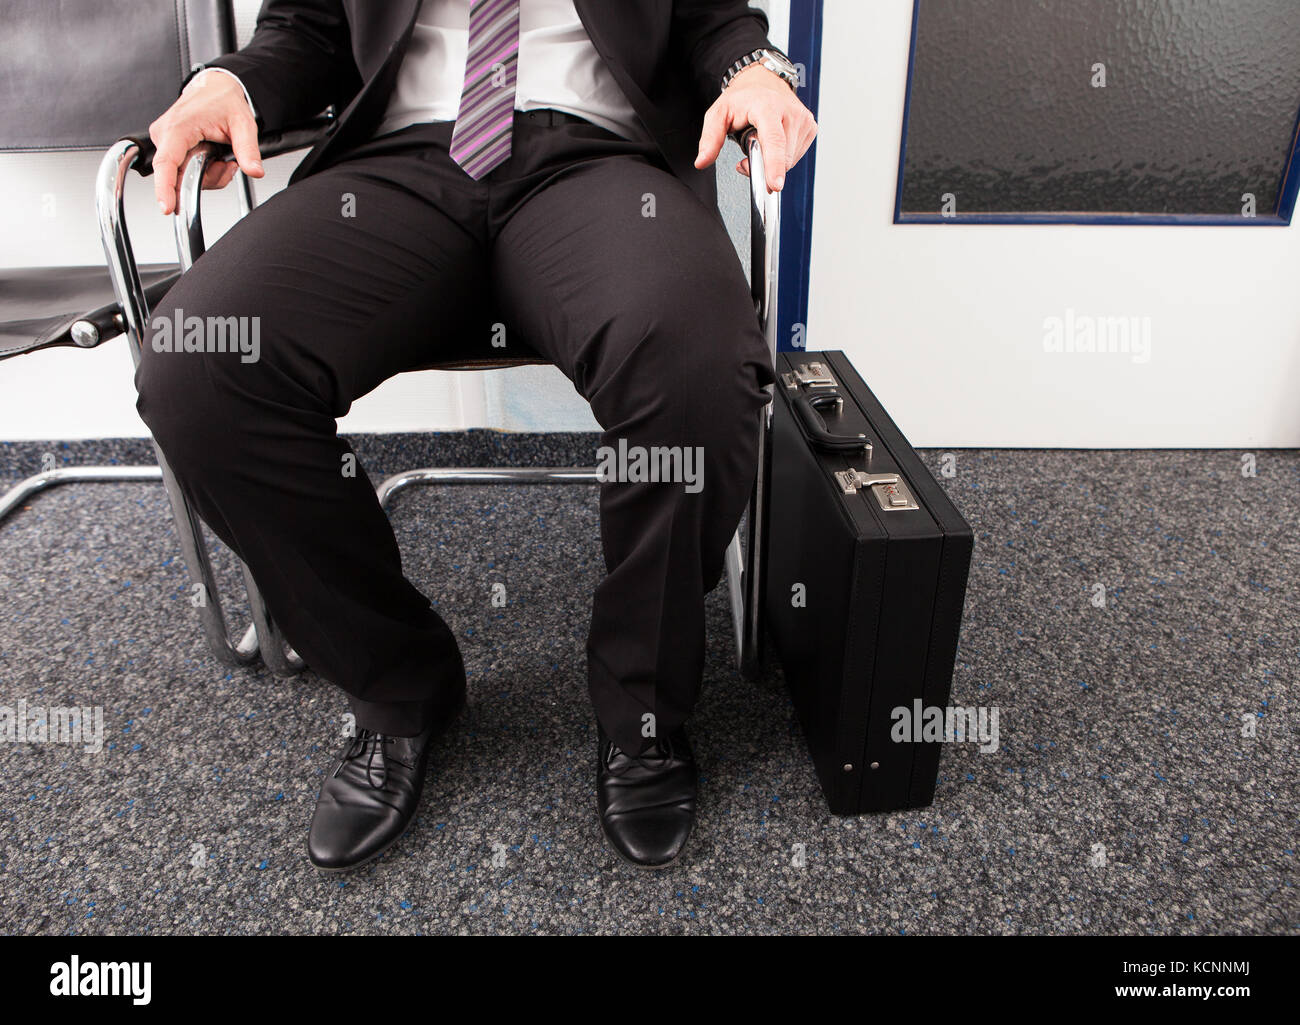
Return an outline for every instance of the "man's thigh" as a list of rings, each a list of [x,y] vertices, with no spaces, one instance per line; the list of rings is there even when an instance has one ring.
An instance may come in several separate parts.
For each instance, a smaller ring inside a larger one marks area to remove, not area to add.
[[[636,406],[656,405],[667,395],[688,401],[716,394],[724,408],[731,394],[747,405],[755,388],[772,381],[770,357],[756,318],[744,272],[724,224],[676,177],[639,156],[626,155],[581,162],[555,176],[516,209],[497,237],[491,260],[492,285],[504,322],[563,370],[590,404],[598,421],[609,431]]]
[[[227,370],[250,389],[264,395],[270,388],[289,402],[342,416],[352,401],[395,374],[437,359],[440,344],[477,322],[487,278],[485,247],[460,220],[455,203],[420,194],[401,182],[411,169],[391,162],[418,159],[411,153],[352,159],[287,187],[237,223],[180,279],[150,319],[151,325],[180,311],[184,317],[256,317],[259,340],[258,360],[247,367],[222,355],[190,354],[184,359],[169,358],[147,342],[136,388],[175,394],[188,383],[199,388]]]

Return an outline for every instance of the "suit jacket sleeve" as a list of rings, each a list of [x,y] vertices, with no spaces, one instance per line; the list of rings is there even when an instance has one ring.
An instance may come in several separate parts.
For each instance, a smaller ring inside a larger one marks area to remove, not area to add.
[[[720,94],[722,78],[729,68],[742,57],[760,48],[774,48],[767,38],[768,22],[765,14],[744,0],[674,0],[672,36],[677,69],[685,68],[704,110],[711,106]]]
[[[332,104],[342,109],[362,85],[352,54],[348,24],[340,0],[264,0],[252,39],[243,49],[210,62],[208,66],[226,69],[239,77],[250,95],[264,129],[277,129],[313,117]]]

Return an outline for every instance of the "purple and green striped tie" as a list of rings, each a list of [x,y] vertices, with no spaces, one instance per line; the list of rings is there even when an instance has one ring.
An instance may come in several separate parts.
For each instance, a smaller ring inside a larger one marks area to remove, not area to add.
[[[510,154],[516,90],[519,41],[519,0],[473,0],[470,15],[468,55],[459,109],[449,154],[473,179],[478,180],[507,159]]]

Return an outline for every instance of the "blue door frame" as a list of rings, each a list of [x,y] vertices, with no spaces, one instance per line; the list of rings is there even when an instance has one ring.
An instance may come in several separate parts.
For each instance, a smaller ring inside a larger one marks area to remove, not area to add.
[[[779,257],[777,313],[779,350],[784,352],[806,347],[809,280],[813,217],[813,199],[817,146],[815,141],[806,156],[789,174],[783,190]],[[804,84],[800,98],[814,115],[818,115],[821,54],[823,0],[790,0],[790,25],[788,53],[792,61],[804,66]],[[797,347],[793,344],[797,339],[801,344]]]

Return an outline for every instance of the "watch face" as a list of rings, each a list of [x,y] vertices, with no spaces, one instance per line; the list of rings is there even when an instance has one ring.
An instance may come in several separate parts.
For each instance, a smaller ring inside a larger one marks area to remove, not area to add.
[[[770,51],[765,51],[763,63],[771,70],[791,76],[796,75],[796,70],[792,64],[781,56]]]
[[[797,70],[787,61],[775,54],[768,53],[762,61],[763,65],[771,71],[781,76],[793,85],[797,79]]]

